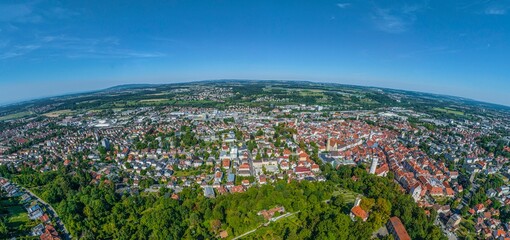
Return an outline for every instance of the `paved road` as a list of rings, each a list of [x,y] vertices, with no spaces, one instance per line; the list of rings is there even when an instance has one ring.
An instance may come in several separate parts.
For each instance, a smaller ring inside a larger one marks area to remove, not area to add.
[[[23,188],[28,194],[35,198],[44,206],[45,206],[48,211],[48,213],[55,221],[57,226],[55,227],[62,232],[62,238],[65,239],[71,239],[71,236],[63,223],[59,217],[57,213],[50,204],[47,203],[29,190],[25,188]]]
[[[296,211],[298,212],[289,213],[276,217],[270,219],[267,223],[263,224],[261,224],[257,227],[256,228],[244,233],[243,234],[236,237],[231,240],[236,240],[244,237],[254,232],[260,228],[264,226],[268,226],[266,225],[270,223],[270,222],[274,222],[279,220],[283,218],[289,217],[300,212],[301,211]]]

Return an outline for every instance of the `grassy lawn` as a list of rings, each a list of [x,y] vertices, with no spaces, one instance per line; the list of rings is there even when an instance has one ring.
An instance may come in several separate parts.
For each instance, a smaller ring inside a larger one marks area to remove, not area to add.
[[[9,217],[8,226],[12,228],[17,228],[22,225],[29,222],[31,220],[28,218],[28,214],[27,212],[22,206],[18,205],[14,206],[10,206],[8,210],[9,212]]]
[[[189,170],[176,170],[173,175],[173,176],[178,177],[189,176],[193,176],[200,175],[200,174],[205,171],[198,169],[193,169]]]
[[[32,228],[38,224],[38,221],[34,221],[29,219],[28,214],[24,207],[20,204],[19,199],[9,198],[2,197],[0,201],[0,217],[6,219],[6,224],[8,228],[9,236],[0,236],[1,239],[9,237],[18,237],[29,236],[31,228]]]
[[[339,189],[333,192],[332,195],[333,196],[342,196],[344,200],[348,203],[354,203],[354,202],[358,196],[361,196],[361,194],[356,193],[349,190],[343,189],[344,188],[339,188]]]

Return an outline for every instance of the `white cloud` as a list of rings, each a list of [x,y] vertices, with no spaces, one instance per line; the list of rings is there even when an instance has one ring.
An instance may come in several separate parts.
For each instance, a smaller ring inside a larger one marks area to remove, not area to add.
[[[484,13],[488,15],[505,15],[507,13],[507,9],[506,8],[494,7],[490,7],[486,8],[486,9]]]
[[[343,9],[351,6],[351,3],[337,3],[336,5],[340,8],[342,8]]]
[[[103,59],[112,59],[133,58],[152,58],[163,57],[167,55],[159,52],[149,52],[139,51],[127,49],[119,49],[103,50],[99,50],[94,50],[79,52],[70,52],[65,54],[65,57],[72,58],[80,58]]]
[[[54,18],[63,19],[75,17],[81,15],[81,13],[80,12],[65,8],[59,7],[54,7],[46,11],[44,11],[44,15],[48,17],[49,18]]]
[[[510,9],[510,0],[500,0],[496,1],[492,0],[481,0],[477,1],[474,1],[467,4],[462,5],[457,8],[460,10],[467,11],[467,12],[475,14],[496,15],[506,15]],[[458,1],[461,2],[463,1]]]
[[[166,54],[160,52],[132,49],[122,46],[119,39],[113,37],[95,38],[84,38],[72,37],[64,35],[49,35],[47,36],[36,36],[34,40],[27,41],[13,45],[9,45],[9,40],[0,41],[0,46],[3,50],[0,54],[0,60],[10,59],[20,57],[30,57],[37,58],[38,56],[35,52],[35,50],[46,53],[44,56],[45,58],[60,57],[74,59],[79,58],[102,59],[137,58],[153,58],[166,56]]]
[[[39,38],[39,42],[44,43],[44,48],[55,50],[59,56],[62,56],[70,58],[143,58],[162,57],[164,54],[157,52],[139,51],[120,47],[120,40],[114,37],[94,38],[84,38],[72,37],[64,35],[58,35],[56,36],[44,36]]]
[[[377,29],[384,32],[391,33],[401,33],[406,31],[413,25],[417,18],[417,13],[426,7],[423,5],[415,5],[411,6],[405,5],[405,6],[389,8],[382,8],[376,7],[372,16],[372,20]]]
[[[0,22],[8,22],[31,23],[35,23],[43,21],[40,15],[34,13],[32,4],[0,4]]]
[[[40,48],[40,46],[38,45],[17,45],[2,53],[0,53],[0,60],[9,59],[17,57],[26,55],[34,51],[35,50]]]
[[[400,33],[406,31],[408,26],[408,23],[403,19],[399,16],[392,13],[391,12],[390,10],[386,9],[377,9],[374,16],[373,15],[373,20],[377,28],[382,31],[389,33]]]

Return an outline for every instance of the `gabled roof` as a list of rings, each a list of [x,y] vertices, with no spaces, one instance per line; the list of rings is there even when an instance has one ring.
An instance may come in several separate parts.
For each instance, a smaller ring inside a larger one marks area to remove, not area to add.
[[[411,240],[411,239],[404,226],[401,221],[398,217],[391,217],[389,221],[393,227],[396,234],[400,240]]]
[[[360,218],[364,220],[366,220],[368,217],[368,215],[366,211],[364,210],[359,206],[354,206],[356,207],[353,207],[351,211],[355,216]]]

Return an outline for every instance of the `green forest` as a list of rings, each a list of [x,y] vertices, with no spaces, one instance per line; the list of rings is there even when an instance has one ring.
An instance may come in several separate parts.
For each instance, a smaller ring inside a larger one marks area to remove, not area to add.
[[[391,178],[368,175],[363,167],[342,167],[336,170],[327,167],[323,170],[329,181],[323,182],[293,181],[289,183],[283,180],[271,185],[250,188],[245,193],[221,195],[213,199],[205,198],[200,187],[187,188],[179,194],[180,200],[170,199],[170,193],[166,188],[157,193],[146,193],[142,192],[138,195],[116,194],[113,184],[103,181],[98,185],[92,185],[90,174],[80,169],[62,167],[59,171],[40,173],[27,169],[17,173],[2,168],[1,174],[30,189],[54,206],[74,238],[87,239],[203,239],[219,238],[219,231],[227,231],[230,239],[258,227],[266,222],[262,216],[256,214],[261,210],[283,205],[288,213],[299,212],[290,218],[272,223],[247,236],[254,239],[368,239],[392,216],[399,216],[413,239],[443,239],[440,229],[432,224],[436,214],[432,210],[430,216],[426,215],[423,209],[419,208],[409,196],[401,192]],[[359,220],[352,222],[348,215],[352,204],[339,196],[332,197],[332,192],[340,188],[346,189],[363,195],[362,206],[370,215],[366,222]]]

